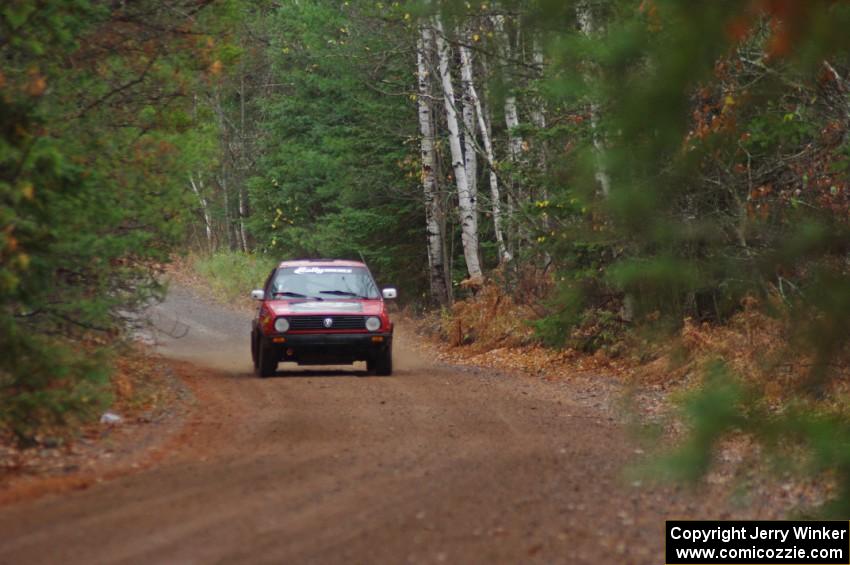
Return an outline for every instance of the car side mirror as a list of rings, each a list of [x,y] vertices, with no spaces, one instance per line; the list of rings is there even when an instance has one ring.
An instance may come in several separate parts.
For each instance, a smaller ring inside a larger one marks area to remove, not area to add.
[[[389,287],[382,289],[382,295],[384,299],[396,299],[397,297],[397,289],[392,287]]]
[[[265,291],[260,289],[256,289],[251,292],[251,298],[254,300],[262,301],[265,297]]]

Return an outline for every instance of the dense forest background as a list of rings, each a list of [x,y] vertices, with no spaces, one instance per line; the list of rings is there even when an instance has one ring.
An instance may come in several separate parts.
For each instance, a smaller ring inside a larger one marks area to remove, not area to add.
[[[686,402],[694,434],[672,461],[679,474],[696,477],[710,464],[711,445],[730,432],[748,434],[777,451],[792,445],[808,454],[809,470],[838,477],[838,508],[850,506],[850,425],[842,399],[850,324],[850,189],[849,6],[844,2],[616,0],[461,2],[190,0],[123,2],[14,0],[0,9],[0,195],[0,347],[0,424],[25,442],[43,425],[85,418],[104,404],[108,370],[102,358],[137,319],[133,312],[161,294],[160,269],[175,252],[238,253],[243,257],[364,257],[382,282],[395,283],[420,309],[439,308],[450,318],[458,301],[472,301],[489,287],[525,309],[532,340],[588,352],[612,350],[635,336],[655,342],[694,324],[731,325],[745,313],[771,319],[775,346],[761,362],[772,383],[755,382],[721,355],[705,369],[705,385]]]

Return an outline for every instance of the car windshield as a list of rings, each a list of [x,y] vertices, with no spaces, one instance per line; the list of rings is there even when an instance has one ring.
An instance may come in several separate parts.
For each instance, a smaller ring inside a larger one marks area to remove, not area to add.
[[[368,270],[362,267],[312,266],[278,268],[270,289],[274,297],[281,298],[310,298],[314,299],[353,298],[360,298],[377,299],[380,295],[377,287]]]

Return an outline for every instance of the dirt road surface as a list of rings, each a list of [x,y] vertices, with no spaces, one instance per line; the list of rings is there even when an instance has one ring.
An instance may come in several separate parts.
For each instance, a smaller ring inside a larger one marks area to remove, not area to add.
[[[361,368],[300,370],[282,365],[278,377],[264,380],[252,377],[248,345],[249,317],[199,299],[183,288],[174,288],[168,300],[152,312],[157,325],[180,339],[160,334],[162,353],[186,362],[185,380],[195,396],[195,407],[171,453],[153,467],[84,489],[0,508],[0,563],[604,563],[662,563],[664,517],[697,517],[703,513],[692,497],[667,489],[644,489],[624,478],[623,467],[636,456],[624,427],[604,409],[579,402],[570,386],[558,386],[527,378],[438,366],[417,354],[412,334],[401,328],[396,340],[396,374],[391,377],[368,377]]]

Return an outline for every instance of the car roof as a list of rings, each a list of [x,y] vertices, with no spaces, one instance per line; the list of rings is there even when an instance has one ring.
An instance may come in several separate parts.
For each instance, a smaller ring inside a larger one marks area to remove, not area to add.
[[[367,267],[364,263],[357,261],[334,259],[302,259],[296,260],[283,261],[279,264],[279,268],[292,267],[312,266],[323,267],[321,266],[331,267],[335,266],[340,267]]]

